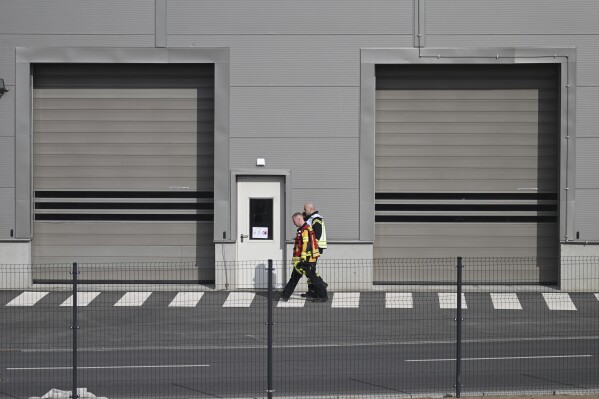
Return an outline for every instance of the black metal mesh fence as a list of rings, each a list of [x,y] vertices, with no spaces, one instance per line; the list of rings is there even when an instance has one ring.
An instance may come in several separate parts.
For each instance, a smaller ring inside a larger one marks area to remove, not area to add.
[[[291,266],[273,261],[272,324],[268,325],[268,261],[176,264],[77,264],[77,294],[74,298],[73,265],[5,265],[0,267],[0,397],[15,398],[40,397],[53,389],[69,392],[74,385],[103,398],[157,398],[268,397],[268,327],[272,329],[271,383],[274,397],[396,397],[456,394],[531,393],[599,393],[599,257],[563,257],[558,285],[542,282],[529,270],[547,265],[544,260],[516,258],[463,258],[462,284],[458,290],[458,259],[322,260],[316,270],[328,285],[328,301],[316,301],[302,296],[308,289],[304,276],[287,302],[279,297],[290,275]],[[215,281],[194,280],[198,268],[214,267]],[[77,361],[76,377],[73,372],[74,355]]]

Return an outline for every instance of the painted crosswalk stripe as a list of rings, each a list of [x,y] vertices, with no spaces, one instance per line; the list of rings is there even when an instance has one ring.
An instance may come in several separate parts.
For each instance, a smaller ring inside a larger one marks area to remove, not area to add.
[[[306,301],[304,298],[292,296],[287,302],[280,300],[279,301],[277,305],[278,308],[301,308],[305,306]]]
[[[577,310],[568,293],[542,293],[546,303],[550,310]]]
[[[253,300],[255,296],[255,293],[245,292],[231,292],[222,307],[250,307]]]
[[[599,301],[599,293],[596,293],[594,294],[598,301]]]
[[[438,293],[440,308],[445,309],[457,309],[457,293]],[[467,309],[466,299],[464,294],[462,292],[461,297],[461,309]]]
[[[360,293],[352,293],[340,292],[338,293],[334,293],[333,298],[332,304],[332,308],[358,308],[360,299]]]
[[[520,303],[516,293],[492,293],[490,294],[494,308],[500,310],[522,310],[521,302]]]
[[[5,306],[32,306],[36,304],[40,300],[50,292],[24,292],[18,296],[11,301]]]
[[[126,292],[121,299],[113,306],[132,307],[138,307],[142,306],[144,302],[148,299],[152,292]]]
[[[412,293],[386,293],[385,300],[385,308],[413,308],[413,300]]]
[[[77,295],[77,306],[86,306],[97,297],[100,293],[101,292],[78,292]],[[63,302],[60,306],[73,306],[73,296],[70,296],[68,299]]]
[[[203,292],[179,292],[175,297],[168,306],[171,307],[195,307],[204,294]]]

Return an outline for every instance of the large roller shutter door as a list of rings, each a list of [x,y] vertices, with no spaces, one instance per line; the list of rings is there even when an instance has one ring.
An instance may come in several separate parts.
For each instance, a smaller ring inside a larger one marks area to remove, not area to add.
[[[34,70],[33,114],[35,219],[33,229],[33,262],[37,265],[77,262],[86,270],[79,278],[98,281],[132,281],[209,282],[214,280],[213,213],[213,128],[214,92],[213,65],[38,65]],[[63,280],[64,276],[47,267],[36,266],[33,273],[36,281]]]
[[[479,283],[555,283],[558,277],[557,258],[558,251],[557,206],[558,175],[559,71],[553,65],[509,65],[497,66],[447,65],[415,66],[383,65],[376,69],[376,115],[375,272],[374,282],[386,283],[449,282],[454,281],[454,269],[438,266],[435,261],[401,262],[390,259],[467,257],[471,263],[470,270],[464,272],[468,282]]]

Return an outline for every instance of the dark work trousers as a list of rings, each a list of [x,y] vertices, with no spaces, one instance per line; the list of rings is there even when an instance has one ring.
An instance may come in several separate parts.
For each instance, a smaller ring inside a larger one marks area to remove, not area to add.
[[[309,277],[307,281],[308,288],[308,292],[315,296],[314,291],[312,280]],[[320,250],[321,256],[325,249],[323,248],[324,249],[320,249]],[[316,276],[322,280],[318,274],[318,272],[316,272]],[[322,281],[324,286],[325,286],[326,289],[326,285],[324,281]]]
[[[316,275],[316,263],[300,262],[294,268],[290,278],[282,293],[282,297],[289,298],[294,291],[301,277],[305,275],[312,283],[316,299],[317,298],[323,298],[328,296],[322,279]]]

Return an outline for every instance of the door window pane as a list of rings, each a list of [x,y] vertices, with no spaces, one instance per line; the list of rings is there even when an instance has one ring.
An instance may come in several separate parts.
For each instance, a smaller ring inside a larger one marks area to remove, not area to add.
[[[249,208],[250,212],[250,218],[249,225],[250,229],[249,234],[251,240],[273,240],[273,198],[250,198]]]

